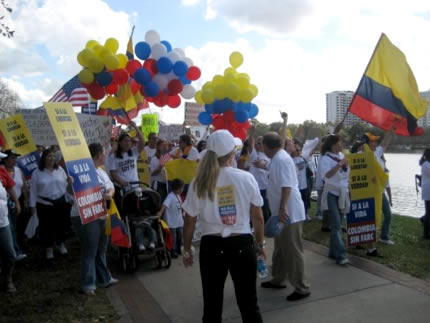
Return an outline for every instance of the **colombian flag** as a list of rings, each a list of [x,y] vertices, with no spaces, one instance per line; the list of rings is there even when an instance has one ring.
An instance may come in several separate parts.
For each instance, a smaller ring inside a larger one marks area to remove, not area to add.
[[[122,222],[118,211],[113,199],[112,198],[111,202],[108,212],[105,231],[106,235],[111,235],[111,244],[120,247],[131,248],[131,242],[129,238],[129,234],[128,229],[124,223]]]
[[[393,45],[385,34],[382,34],[367,68],[361,80],[357,90],[351,102],[349,111],[364,120],[382,129],[387,130],[394,128],[395,133],[399,135],[408,136],[419,135],[423,133],[422,129],[417,127],[417,120],[426,114],[428,102],[419,95],[418,88],[415,78],[411,69],[408,64],[405,56],[398,48]]]
[[[167,162],[164,167],[165,167],[166,174],[168,185],[168,191],[171,191],[170,186],[171,188],[171,182],[175,179],[181,179],[185,185],[184,189],[184,193],[186,193],[189,185],[196,175],[197,171],[198,163],[197,161],[182,159],[172,159]]]
[[[126,124],[130,123],[130,119],[127,114],[123,107],[121,105],[117,98],[113,96],[108,96],[101,104],[98,111],[97,110],[97,115],[109,115],[115,118],[119,123]]]

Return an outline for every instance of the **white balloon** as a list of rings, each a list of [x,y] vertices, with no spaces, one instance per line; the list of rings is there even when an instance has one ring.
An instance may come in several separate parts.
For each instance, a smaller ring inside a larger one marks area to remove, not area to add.
[[[174,47],[173,52],[176,52],[182,60],[183,57],[185,57],[185,55],[184,51],[180,48],[175,48]]]
[[[182,59],[186,64],[187,64],[188,68],[192,66],[194,66],[194,64],[192,60],[190,58],[186,57]]]
[[[157,43],[160,43],[160,34],[155,30],[150,30],[146,32],[145,37],[145,41],[151,46]]]
[[[177,79],[178,78],[174,72],[173,70],[168,73],[166,75],[169,82],[174,79]]]
[[[183,89],[180,94],[184,99],[192,99],[195,95],[195,89],[192,85],[188,84],[183,86]]]
[[[161,74],[157,73],[159,74],[154,75],[152,79],[152,81],[156,83],[159,86],[160,90],[166,90],[169,80],[166,74]]]
[[[167,55],[167,48],[161,43],[157,43],[153,45],[151,49],[151,57],[157,60],[161,57]]]
[[[168,53],[167,52],[167,57],[171,60],[173,64],[177,61],[180,60],[180,57],[177,52],[172,51]]]

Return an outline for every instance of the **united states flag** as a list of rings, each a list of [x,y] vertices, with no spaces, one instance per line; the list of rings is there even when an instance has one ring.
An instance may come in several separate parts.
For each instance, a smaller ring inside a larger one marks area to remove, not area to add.
[[[51,102],[70,102],[74,106],[87,106],[90,102],[90,96],[86,88],[82,86],[79,80],[78,75],[77,75],[63,85],[61,89],[48,101]]]
[[[172,159],[173,158],[169,155],[171,154],[166,153],[168,154],[161,155],[159,160],[161,165],[164,166],[168,161]]]

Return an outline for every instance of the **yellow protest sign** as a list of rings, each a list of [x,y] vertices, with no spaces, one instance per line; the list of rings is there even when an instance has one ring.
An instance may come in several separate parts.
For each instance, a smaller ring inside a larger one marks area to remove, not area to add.
[[[145,140],[148,140],[148,135],[153,132],[157,134],[158,134],[159,130],[158,125],[158,115],[156,114],[143,114],[142,117],[142,123],[141,127]]]
[[[386,175],[377,161],[372,151],[365,144],[363,153],[348,154],[347,156],[350,168],[350,184],[351,206],[350,212],[347,215],[347,238],[348,245],[352,245],[370,243],[376,241],[376,228],[380,226],[381,222],[382,204],[382,194],[384,191],[388,176]]]
[[[138,173],[139,181],[151,186],[150,179],[150,173],[149,166],[147,162],[148,158],[147,159],[147,154],[145,150],[143,150],[140,154],[140,155],[137,161],[137,171]]]

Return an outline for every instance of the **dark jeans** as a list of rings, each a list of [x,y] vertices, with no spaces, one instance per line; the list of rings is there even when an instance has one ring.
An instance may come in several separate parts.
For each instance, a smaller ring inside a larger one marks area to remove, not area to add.
[[[203,318],[203,322],[222,322],[222,314],[224,285],[228,272],[231,275],[235,290],[236,298],[241,314],[243,322],[263,322],[258,305],[256,290],[256,251],[252,235],[247,234],[224,238],[217,236],[203,236],[201,240],[199,260],[203,292],[204,311]]]
[[[265,190],[260,190],[260,193],[263,199],[263,205],[262,210],[265,224],[270,217],[271,215],[269,204],[266,195],[267,191]]]
[[[310,203],[310,199],[309,192],[308,188],[300,190],[301,197],[304,204],[305,209],[306,213],[310,208],[311,207]]]
[[[177,228],[170,228],[171,234],[172,234],[173,244],[172,253],[182,254],[181,253],[181,249],[183,242],[183,227],[179,227]]]
[[[36,204],[37,211],[37,215],[39,219],[39,233],[42,246],[46,248],[53,247],[56,242],[57,245],[64,242],[66,237],[66,233],[69,229],[70,215],[70,204],[66,203],[62,203],[57,205],[48,205],[40,203]]]
[[[426,200],[425,203],[425,208],[424,225],[424,237],[426,238],[430,238],[430,200]]]

